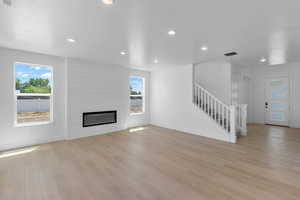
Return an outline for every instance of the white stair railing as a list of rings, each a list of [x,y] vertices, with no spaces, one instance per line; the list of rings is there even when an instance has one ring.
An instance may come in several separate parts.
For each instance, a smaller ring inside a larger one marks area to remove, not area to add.
[[[246,122],[244,117],[247,112],[245,105],[241,105],[237,106],[233,105],[227,105],[222,102],[212,94],[198,84],[194,82],[193,100],[194,104],[209,116],[213,120],[220,126],[222,127],[229,137],[229,141],[236,144],[236,140],[238,131],[245,132],[244,130],[246,126]]]

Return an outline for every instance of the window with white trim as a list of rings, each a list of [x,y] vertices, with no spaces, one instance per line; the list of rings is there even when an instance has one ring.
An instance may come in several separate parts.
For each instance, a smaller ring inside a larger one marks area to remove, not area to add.
[[[145,109],[145,98],[144,93],[145,83],[144,78],[140,77],[130,77],[129,83],[130,89],[130,113],[133,114],[139,114],[144,113]]]
[[[19,63],[15,63],[14,67],[15,69],[15,100],[16,104],[15,111],[15,123],[17,126],[36,125],[52,122],[53,118],[52,106],[53,96],[53,72],[52,67],[48,66],[33,64]]]

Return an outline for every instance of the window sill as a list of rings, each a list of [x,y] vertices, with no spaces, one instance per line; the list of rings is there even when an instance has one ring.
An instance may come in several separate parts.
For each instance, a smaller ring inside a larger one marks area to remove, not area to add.
[[[21,123],[19,124],[15,123],[15,127],[28,127],[37,126],[48,125],[53,123],[53,121],[49,121],[45,122],[40,122],[26,123]]]

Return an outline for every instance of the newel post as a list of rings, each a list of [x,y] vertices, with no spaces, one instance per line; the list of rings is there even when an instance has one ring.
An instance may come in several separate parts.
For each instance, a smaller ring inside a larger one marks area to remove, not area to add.
[[[246,136],[247,136],[247,104],[243,104],[241,105],[242,111],[241,115],[242,120],[241,135]]]
[[[195,90],[195,64],[193,64],[192,67],[192,94],[193,96],[192,97],[193,103],[196,103]]]
[[[236,128],[236,106],[234,105],[230,105],[230,126],[229,141],[232,143],[236,143],[237,139]]]

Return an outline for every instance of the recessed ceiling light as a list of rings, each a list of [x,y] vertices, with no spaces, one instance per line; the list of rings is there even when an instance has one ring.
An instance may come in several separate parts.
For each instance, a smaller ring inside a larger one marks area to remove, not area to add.
[[[176,35],[176,31],[174,30],[169,30],[168,33],[169,36],[175,36]]]
[[[114,0],[102,0],[103,3],[107,5],[111,5],[114,4]]]
[[[125,51],[121,51],[120,54],[122,55],[126,55],[126,52]]]
[[[75,39],[71,38],[67,38],[66,40],[71,43],[75,43],[77,41]]]
[[[154,62],[156,64],[160,63],[159,62],[158,59],[155,59]]]
[[[208,47],[206,46],[202,46],[201,49],[203,51],[207,51],[208,49]]]
[[[267,59],[263,57],[263,58],[260,59],[260,62],[264,63],[265,61],[266,63]]]

